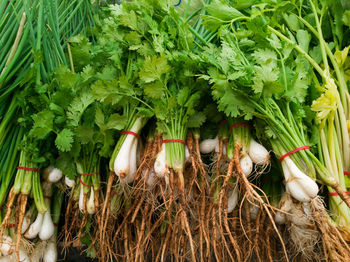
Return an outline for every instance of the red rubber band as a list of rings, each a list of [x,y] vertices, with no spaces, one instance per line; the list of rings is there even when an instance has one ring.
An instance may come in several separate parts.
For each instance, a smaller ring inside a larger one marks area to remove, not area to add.
[[[350,171],[344,171],[344,175],[349,176],[350,176]]]
[[[17,225],[13,224],[8,224],[7,223],[6,228],[13,228]]]
[[[53,197],[49,196],[44,196],[45,199],[49,199],[49,200]]]
[[[280,157],[279,161],[282,162],[284,159],[285,158],[301,150],[310,149],[310,147],[308,146],[303,146],[299,147],[285,154]]]
[[[162,141],[162,144],[167,143],[183,143],[181,144],[186,145],[185,141],[180,139],[166,139]]]
[[[230,134],[232,131],[232,129],[237,127],[244,126],[250,128],[250,125],[249,124],[245,122],[240,122],[242,123],[238,123],[231,125],[230,130]]]
[[[19,166],[15,168],[18,169],[28,171],[36,172],[40,172],[40,169],[31,168],[27,167]]]
[[[88,176],[92,175],[99,174],[99,172],[92,172],[94,173],[81,174],[81,176]]]
[[[56,227],[58,227],[59,224],[58,223],[54,223],[52,224]]]
[[[337,196],[340,195],[336,192],[329,192],[328,195],[331,196]],[[345,194],[349,195],[350,192],[348,191],[346,191]]]
[[[3,209],[2,205],[1,207],[0,205],[0,209]]]
[[[223,124],[227,122],[227,120],[225,119],[221,121],[218,126],[218,129],[220,129]]]
[[[112,192],[112,195],[115,196],[120,196],[122,194],[117,192]]]
[[[94,185],[90,184],[92,185],[86,184],[84,183],[80,177],[80,183],[85,186],[87,187],[91,187]]]
[[[122,134],[132,135],[136,137],[138,139],[140,139],[139,135],[136,133],[132,131],[122,131],[121,134],[124,135]]]

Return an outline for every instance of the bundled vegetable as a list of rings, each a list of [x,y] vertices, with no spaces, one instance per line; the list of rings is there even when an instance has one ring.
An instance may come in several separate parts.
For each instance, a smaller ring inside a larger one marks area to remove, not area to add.
[[[342,0],[330,1],[256,1],[197,0],[179,1],[148,0],[140,1],[68,1],[63,0],[17,1],[10,0],[0,3],[0,190],[0,261],[57,261],[57,242],[63,242],[63,252],[74,246],[90,257],[105,261],[186,260],[199,261],[273,261],[282,259],[286,261],[350,261],[349,234],[350,218],[349,177],[349,61],[350,6]]]

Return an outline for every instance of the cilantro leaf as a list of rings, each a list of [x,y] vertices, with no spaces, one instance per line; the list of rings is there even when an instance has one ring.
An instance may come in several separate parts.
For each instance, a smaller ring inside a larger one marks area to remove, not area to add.
[[[120,22],[121,24],[134,30],[137,30],[137,20],[138,20],[136,15],[134,11],[133,10],[129,13],[124,13],[120,15]]]
[[[156,82],[149,83],[144,86],[144,91],[147,96],[151,98],[158,99],[164,96],[164,90],[163,83],[160,81],[154,81]]]
[[[61,170],[64,175],[73,180],[74,180],[77,174],[75,162],[74,161],[70,155],[71,154],[65,153],[61,153],[59,157],[57,159],[55,165],[57,168]]]
[[[65,152],[69,151],[72,147],[72,144],[74,140],[74,133],[69,129],[66,128],[57,134],[57,136],[55,142],[56,147],[60,150],[60,151]]]
[[[243,14],[239,11],[231,6],[227,4],[227,2],[223,0],[219,0],[214,2],[214,1],[210,4],[205,6],[206,11],[212,16],[224,21],[229,21],[243,16]]]
[[[127,123],[127,116],[123,115],[120,115],[116,113],[110,116],[106,125],[107,128],[110,129],[122,130],[126,125]]]
[[[189,87],[185,87],[183,88],[178,92],[177,97],[177,103],[181,106],[185,105],[185,104],[188,99],[190,95],[190,91],[191,91]]]
[[[33,119],[34,123],[29,135],[40,139],[44,139],[52,130],[53,132],[53,121],[55,117],[55,116],[53,112],[49,110],[44,110],[33,116]]]
[[[73,126],[78,126],[81,118],[84,112],[88,107],[90,105],[94,102],[94,98],[92,94],[88,92],[85,92],[73,99],[73,101],[69,107],[68,109],[67,116],[69,120],[69,123]]]
[[[158,57],[153,55],[152,60],[150,57],[146,57],[146,58],[141,70],[140,69],[139,75],[140,79],[146,83],[149,83],[156,80],[161,80],[161,77],[165,74],[170,72],[171,68],[167,63],[167,59],[163,56]]]
[[[81,144],[88,144],[89,142],[93,142],[93,137],[95,132],[94,131],[92,127],[84,126],[80,126],[76,128],[75,133],[76,136],[78,140]]]
[[[191,128],[197,128],[201,126],[205,121],[206,119],[206,115],[202,112],[198,112],[194,114],[188,119],[188,127]]]

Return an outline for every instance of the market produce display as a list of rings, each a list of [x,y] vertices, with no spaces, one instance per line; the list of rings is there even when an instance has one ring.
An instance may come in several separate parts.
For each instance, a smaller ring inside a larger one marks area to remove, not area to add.
[[[182,1],[160,0],[104,1],[82,0],[5,0],[0,5],[0,261],[57,261],[57,244],[66,256],[70,247],[78,247],[85,256],[107,261],[350,261],[350,97],[349,93],[350,67],[350,4],[344,0],[243,0],[192,0]]]

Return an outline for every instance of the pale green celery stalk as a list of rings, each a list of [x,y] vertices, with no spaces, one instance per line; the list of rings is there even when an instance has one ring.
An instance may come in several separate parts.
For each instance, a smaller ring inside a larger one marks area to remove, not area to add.
[[[348,95],[347,88],[344,90],[343,84],[339,85],[339,81],[341,83],[343,78],[340,74],[338,81],[338,93],[340,93],[340,98],[337,102],[337,111],[332,111],[324,121],[328,122],[327,126],[321,126],[327,134],[327,141],[322,141],[323,150],[328,149],[329,157],[324,158],[328,162],[327,166],[331,173],[336,183],[344,192],[346,189],[343,166],[341,159],[344,160],[344,164],[345,168],[348,168],[349,162],[349,154],[350,150],[349,145],[349,135],[346,128],[346,118],[345,114],[348,109],[347,99]],[[325,69],[325,73],[322,75],[326,88],[330,85],[329,81],[333,81],[329,69],[326,47],[327,46],[324,40],[320,21],[313,1],[310,2],[315,18],[316,26],[321,49],[322,56]],[[339,210],[336,205],[332,205],[331,211],[334,213],[341,212],[342,214],[340,222],[344,225],[349,225],[350,216],[348,207],[345,213],[345,207],[339,206]],[[322,11],[321,20],[326,9],[322,7]],[[343,141],[338,141],[337,136],[343,138]],[[339,124],[335,121],[335,117],[338,117]],[[342,148],[343,158],[339,150]],[[324,140],[326,136],[322,136],[321,139]],[[339,142],[343,143],[340,147]],[[335,65],[337,67],[336,62]]]
[[[338,196],[329,196],[329,201],[331,213],[334,215],[333,218],[337,225],[350,229],[350,211],[348,207],[344,201]],[[323,128],[320,133],[320,142],[322,149],[321,153],[323,157],[324,162],[328,170],[332,170],[334,165],[338,165],[337,166],[336,172],[342,173],[342,166],[340,152],[339,147],[335,146],[336,163],[333,163],[328,150],[329,133],[327,134]],[[340,178],[336,182],[340,184],[344,183],[344,176],[333,176],[336,178]],[[337,137],[333,135],[334,144],[337,144]],[[333,188],[328,187],[329,192],[334,192]],[[325,127],[329,129],[331,127]],[[332,127],[333,131],[334,133],[334,129]]]
[[[330,202],[331,210],[338,213],[335,213],[335,217],[333,218],[336,222],[339,225],[348,229],[350,229],[350,210],[349,208],[343,200],[338,196],[330,196]],[[339,174],[343,174],[343,170],[341,157],[341,153],[339,147],[336,146],[338,144],[337,137],[334,137],[335,142],[335,151],[336,159],[338,166],[338,170]],[[345,185],[345,178],[343,175],[339,175],[339,184],[341,185]],[[333,188],[328,187],[329,192],[331,192]]]
[[[347,120],[350,121],[350,107],[349,94],[347,86],[345,79],[345,75],[344,68],[338,64],[336,60],[334,55],[325,41],[315,29],[305,20],[301,17],[297,16],[300,21],[317,37],[319,41],[324,43],[323,45],[328,56],[331,62],[337,78],[337,82],[341,99],[341,103],[339,105],[338,112],[336,117],[336,121],[338,122],[336,127],[338,138],[339,143],[342,149],[343,168],[346,171],[350,170],[350,147],[345,145],[350,145],[349,133],[347,127]]]

